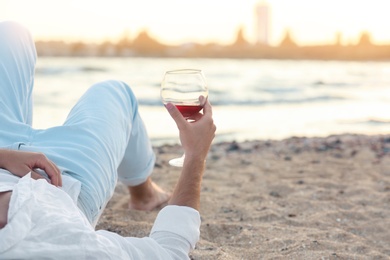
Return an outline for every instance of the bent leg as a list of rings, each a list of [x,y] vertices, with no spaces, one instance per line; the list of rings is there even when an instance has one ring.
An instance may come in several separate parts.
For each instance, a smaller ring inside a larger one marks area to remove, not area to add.
[[[34,43],[30,34],[25,28],[14,22],[0,22],[0,115],[0,146],[7,146],[15,142],[22,142],[23,138],[30,129],[32,121],[32,92],[34,81],[34,74],[36,59],[37,57]]]
[[[94,85],[82,96],[70,113],[63,126],[55,127],[44,130],[35,130],[31,143],[21,147],[22,150],[37,151],[43,152],[67,174],[78,180],[82,183],[81,193],[79,197],[79,206],[85,213],[91,223],[95,224],[98,218],[114,191],[118,177],[118,168],[120,168],[120,176],[129,185],[144,182],[149,176],[154,166],[155,157],[142,121],[138,113],[138,105],[133,93],[125,83],[114,81],[106,81]]]

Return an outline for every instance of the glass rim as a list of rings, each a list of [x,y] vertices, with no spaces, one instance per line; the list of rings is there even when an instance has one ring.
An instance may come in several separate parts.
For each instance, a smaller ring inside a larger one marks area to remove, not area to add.
[[[177,70],[172,70],[166,71],[166,74],[191,74],[202,73],[202,70],[198,69],[175,69]]]

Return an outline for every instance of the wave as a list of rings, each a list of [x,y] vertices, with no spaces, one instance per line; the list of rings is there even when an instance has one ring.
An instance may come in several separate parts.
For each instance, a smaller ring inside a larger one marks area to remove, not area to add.
[[[107,72],[107,69],[100,67],[85,66],[81,66],[77,67],[74,66],[70,67],[37,67],[35,73],[38,75],[56,75],[70,73],[80,73],[99,72]]]
[[[373,119],[369,119],[367,120],[354,122],[357,124],[361,124],[372,125],[374,126],[375,125],[379,126],[380,125],[390,125],[390,120]]]
[[[355,87],[355,88],[359,85],[358,82],[349,83],[345,82],[336,82],[324,81],[320,80],[318,81],[312,82],[309,86],[314,88],[327,87],[342,88],[346,88]]]
[[[250,100],[240,99],[242,100],[236,99],[216,98],[212,98],[210,99],[214,107],[215,106],[257,106],[272,105],[295,104],[302,104],[323,102],[327,102],[340,101],[345,100],[345,98],[337,96],[331,96],[325,95],[323,96],[312,97],[304,98],[298,98],[294,99],[294,98],[287,99],[283,98],[270,100]],[[162,104],[161,100],[144,98],[139,98],[138,101],[140,105],[149,106],[161,106]]]

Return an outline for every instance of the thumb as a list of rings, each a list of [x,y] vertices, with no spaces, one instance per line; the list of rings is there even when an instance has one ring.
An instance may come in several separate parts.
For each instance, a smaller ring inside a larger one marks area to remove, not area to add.
[[[171,103],[167,103],[166,106],[166,108],[173,119],[180,130],[187,122],[182,115],[178,109]]]

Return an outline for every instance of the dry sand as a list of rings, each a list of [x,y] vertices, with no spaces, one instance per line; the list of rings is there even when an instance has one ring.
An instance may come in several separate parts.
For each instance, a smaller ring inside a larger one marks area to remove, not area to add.
[[[193,259],[390,259],[390,136],[341,135],[324,138],[291,138],[280,141],[254,141],[239,143],[222,143],[213,145],[207,163],[207,170],[204,177],[201,201],[201,213],[202,217],[201,238],[196,248],[190,255]],[[128,196],[127,190],[123,185],[118,184],[115,194],[104,213],[96,229],[107,229],[126,236],[144,237],[148,235],[158,211],[146,212],[126,210]],[[168,191],[172,189],[179,174],[179,170],[166,164],[168,160],[181,154],[180,146],[156,147],[157,160],[153,179]]]

